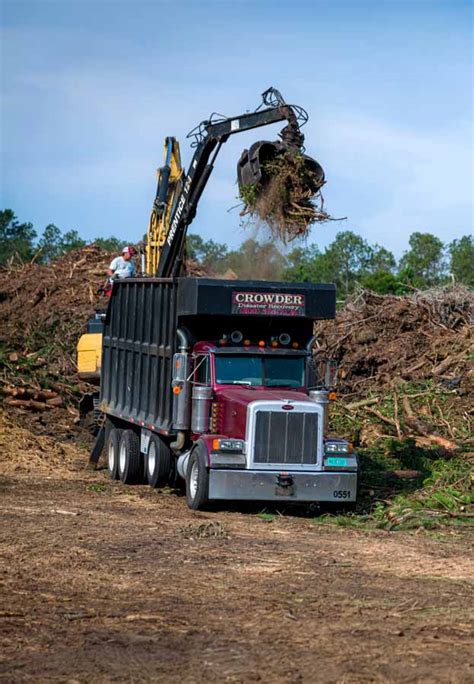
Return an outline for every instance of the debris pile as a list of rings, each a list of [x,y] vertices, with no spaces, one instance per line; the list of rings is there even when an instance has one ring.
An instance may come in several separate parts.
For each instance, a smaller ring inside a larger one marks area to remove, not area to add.
[[[83,469],[84,451],[71,444],[61,444],[54,438],[38,435],[36,429],[31,431],[31,424],[27,428],[16,425],[0,408],[0,464],[2,475],[29,474],[36,477],[40,474],[52,475],[57,474],[63,478],[77,478],[77,471]]]
[[[80,335],[84,333],[86,324],[93,312],[106,308],[108,299],[97,293],[106,280],[105,273],[113,255],[93,245],[88,245],[46,265],[32,262],[2,268],[0,275],[0,392],[3,396],[3,407],[26,425],[34,421],[36,434],[52,434],[63,439],[87,437],[77,425],[78,415],[77,407],[79,399],[93,388],[76,376],[76,346]],[[209,275],[208,271],[195,262],[188,260],[186,268],[188,274],[197,277]]]
[[[91,245],[72,252],[47,265],[27,263],[2,269],[0,281],[0,390],[4,397],[3,404],[6,410],[14,413],[18,421],[30,425],[34,421],[36,434],[51,434],[67,440],[81,432],[75,423],[78,417],[76,408],[79,397],[90,388],[76,377],[75,352],[77,341],[84,330],[87,321],[95,309],[104,307],[107,302],[96,293],[105,280],[105,271],[111,259],[110,253]]]
[[[312,224],[332,220],[324,209],[324,203],[320,190],[324,182],[324,176],[319,174],[307,163],[307,159],[299,153],[286,152],[266,161],[262,166],[262,180],[256,185],[241,185],[239,191],[244,204],[241,215],[266,224],[274,237],[279,239],[285,244],[299,237],[304,237]]]
[[[382,436],[403,437],[416,434],[418,442],[451,449],[469,439],[473,417],[474,373],[472,358],[474,347],[473,323],[474,293],[461,286],[456,286],[414,293],[406,296],[382,296],[366,291],[357,292],[338,314],[335,321],[320,323],[317,327],[319,346],[315,356],[333,358],[339,363],[338,392],[343,396],[338,408],[352,416],[354,425],[362,426],[362,441],[373,441]]]

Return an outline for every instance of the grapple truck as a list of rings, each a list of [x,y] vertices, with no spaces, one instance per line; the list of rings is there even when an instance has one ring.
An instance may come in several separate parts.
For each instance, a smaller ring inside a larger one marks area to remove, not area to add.
[[[192,509],[203,509],[209,502],[225,500],[350,503],[356,500],[357,478],[357,459],[348,441],[327,438],[327,386],[323,388],[313,372],[312,353],[314,320],[332,318],[335,314],[335,289],[333,285],[184,278],[144,278],[123,280],[114,286],[103,329],[100,410],[106,415],[105,452],[111,477],[130,483],[146,479],[153,488],[175,483],[177,478],[185,479],[187,503]]]

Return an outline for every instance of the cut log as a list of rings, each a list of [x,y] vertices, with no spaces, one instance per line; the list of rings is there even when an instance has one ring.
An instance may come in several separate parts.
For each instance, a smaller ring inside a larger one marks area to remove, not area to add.
[[[456,355],[451,355],[449,356],[431,370],[431,375],[436,376],[441,375],[453,365],[457,363],[468,359],[465,351],[461,353]]]
[[[430,440],[430,442],[439,446],[440,446],[448,451],[453,451],[461,449],[457,444],[443,437],[433,430],[433,428],[422,421],[416,418],[407,415],[404,423],[414,431]]]
[[[384,415],[380,412],[375,409],[368,407],[367,412],[372,414],[373,415],[374,415],[380,420],[385,423],[394,427],[397,429],[397,425],[396,421]]]
[[[17,408],[42,412],[53,408],[52,406],[48,406],[45,402],[41,402],[33,400],[29,400],[19,399],[12,398],[5,401],[5,404]]]
[[[46,401],[57,398],[58,397],[58,393],[52,390],[48,390],[44,389],[37,392],[33,398],[42,401]]]
[[[356,409],[377,404],[379,401],[379,397],[372,397],[374,398],[370,398],[354,402],[347,404],[345,408],[351,410],[356,410]]]
[[[405,414],[405,425],[415,432],[427,438],[431,443],[439,446],[448,451],[455,451],[461,449],[458,445],[452,441],[445,438],[440,435],[432,427],[416,417],[412,409],[407,396],[404,396],[402,401]]]
[[[64,403],[62,398],[58,396],[52,398],[47,400],[47,402],[46,402],[48,406],[57,407],[63,406],[63,402]]]
[[[416,479],[422,476],[421,472],[417,470],[393,470],[391,471],[385,471],[384,475],[388,478],[405,479]]]

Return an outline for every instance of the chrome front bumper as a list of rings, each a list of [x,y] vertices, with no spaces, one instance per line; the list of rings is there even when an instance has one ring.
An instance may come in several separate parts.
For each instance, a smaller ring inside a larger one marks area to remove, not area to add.
[[[288,473],[291,482],[291,486],[280,486],[279,481],[282,471],[229,470],[220,469],[216,470],[211,469],[209,473],[209,500],[232,500],[324,502],[333,502],[344,503],[356,501],[357,487],[357,472],[308,472]]]

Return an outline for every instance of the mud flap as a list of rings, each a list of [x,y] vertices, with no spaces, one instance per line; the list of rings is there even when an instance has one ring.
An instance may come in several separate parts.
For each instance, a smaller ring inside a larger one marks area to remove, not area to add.
[[[86,467],[90,470],[95,470],[101,454],[104,447],[105,441],[105,427],[103,424],[98,431],[94,445],[89,457],[88,463]]]

